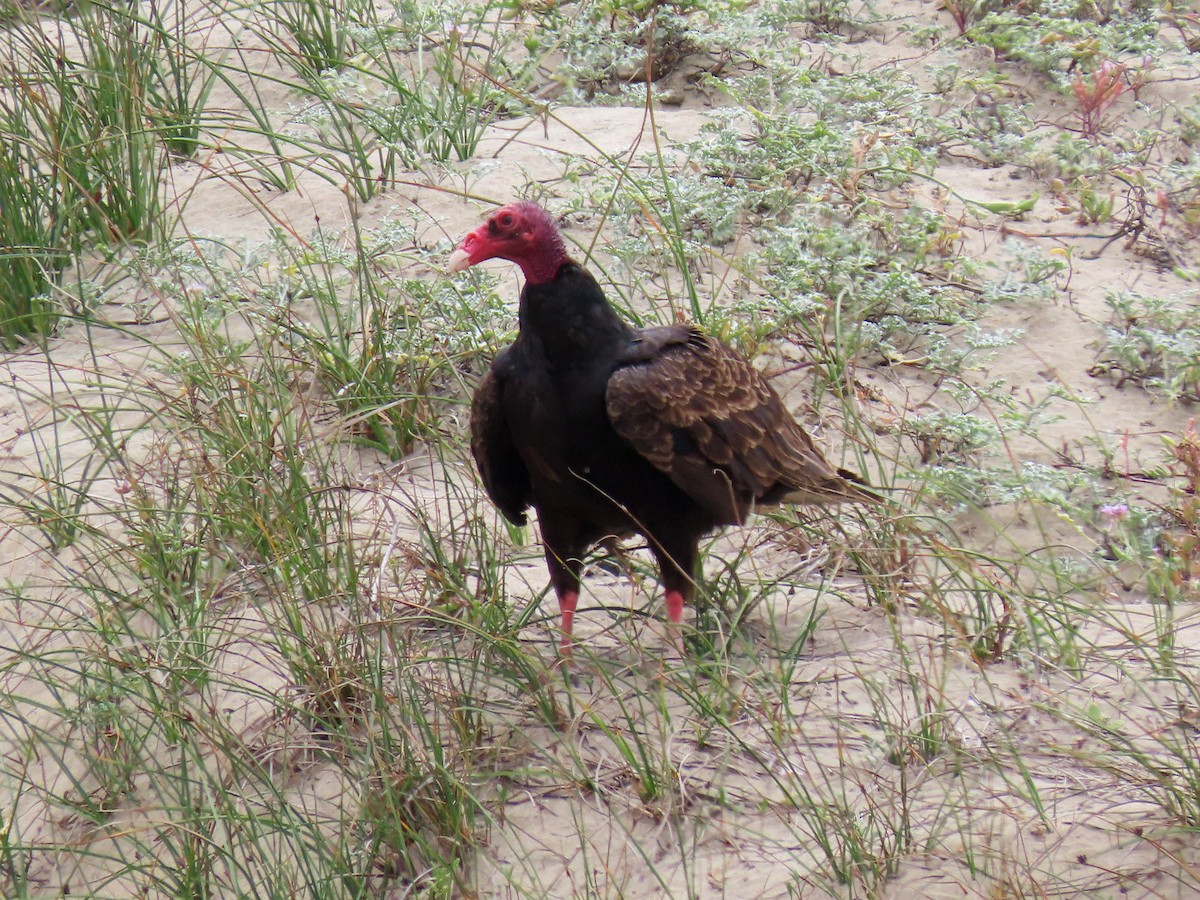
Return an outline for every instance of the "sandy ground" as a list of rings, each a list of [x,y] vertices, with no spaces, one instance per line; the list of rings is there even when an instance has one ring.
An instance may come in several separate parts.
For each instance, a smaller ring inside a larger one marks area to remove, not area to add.
[[[948,645],[944,624],[903,606],[893,615],[870,604],[853,570],[817,567],[805,587],[769,594],[750,627],[798,637],[813,614],[819,624],[793,669],[747,675],[723,698],[736,721],[739,703],[787,708],[772,734],[761,717],[747,715],[736,733],[703,738],[693,709],[672,692],[644,691],[661,678],[654,627],[604,612],[655,603],[652,586],[599,570],[589,578],[577,632],[591,654],[565,698],[566,727],[552,729],[512,698],[498,697],[489,722],[505,739],[512,772],[479,855],[476,879],[480,896],[785,897],[857,892],[820,876],[819,823],[798,812],[789,794],[857,818],[865,835],[906,824],[912,845],[880,897],[1196,896],[1200,843],[1147,800],[1144,776],[1096,765],[1095,740],[1063,723],[1069,709],[1120,719],[1147,736],[1171,727],[1172,687],[1156,684],[1133,646],[1086,660],[1081,675],[1001,661],[982,668]],[[1027,399],[1054,395],[1044,445],[1012,435],[1009,451],[1020,459],[1054,466],[1058,444],[1085,455],[1084,437],[1128,449],[1123,464],[1138,472],[1162,461],[1162,435],[1180,434],[1195,410],[1089,374],[1110,289],[1164,296],[1196,291],[1144,252],[1147,241],[1178,242],[1171,234],[1105,243],[1114,226],[1081,226],[1024,170],[957,159],[939,165],[935,178],[978,202],[1042,197],[1019,222],[978,218],[956,198],[922,185],[904,199],[938,208],[961,223],[961,255],[1004,266],[1006,240],[1071,254],[1070,278],[1058,277],[1051,301],[995,305],[985,325],[1021,331],[1015,346],[993,356],[974,379],[1002,380]],[[169,324],[133,324],[130,337],[105,333],[94,360],[81,330],[69,329],[51,345],[54,369],[34,350],[4,360],[12,381],[0,388],[0,446],[7,479],[35,470],[39,425],[57,413],[49,394],[85,403],[101,380],[154,379],[148,337],[163,351],[175,338]],[[582,159],[629,158],[654,140],[642,108],[558,108],[545,119],[500,121],[491,128],[469,170],[472,194],[504,202]],[[277,224],[303,236],[316,224],[338,232],[350,223],[345,196],[336,186],[309,174],[288,194],[221,177],[221,158],[174,166],[170,189],[180,210],[179,233],[254,246]],[[398,467],[367,453],[348,456],[346,469],[376,490],[361,506],[362,531],[386,548],[411,535],[411,509],[432,509],[449,532],[460,497],[478,498],[472,472],[458,460],[443,465],[420,451]],[[219,705],[250,743],[271,724],[271,693],[287,690],[283,666],[267,649],[270,624],[259,609],[237,605],[228,608],[221,667],[228,684],[255,684],[260,693],[232,689]],[[357,210],[364,228],[397,219],[417,222],[419,247],[448,249],[491,204],[466,200],[430,179],[387,192]],[[892,763],[895,746],[878,720],[881,703],[897,722],[913,723],[923,712],[903,676],[914,665],[944,701],[949,748],[931,762]],[[54,621],[27,618],[11,603],[0,616],[7,691],[21,693],[21,647],[52,651],[70,636],[52,629],[86,613],[81,599],[63,595]],[[913,366],[860,370],[876,394],[863,400],[863,415],[883,421],[941,403],[929,376]],[[68,844],[104,852],[121,837],[17,798],[11,784],[2,790],[26,844]],[[1044,529],[1079,547],[1080,536],[1027,510],[1003,508],[963,515],[960,529],[983,546],[1027,546]],[[292,733],[280,758],[305,759],[280,786],[298,806],[325,811],[353,789],[334,766],[304,757],[302,737]],[[632,707],[647,739],[673,762],[661,795],[647,799],[604,724],[628,717]],[[30,536],[13,527],[0,540],[0,581],[46,597],[55,592],[54,566]],[[927,60],[885,25],[847,45],[837,66],[922,72]],[[711,571],[751,550],[742,566],[767,575],[790,563],[763,524],[715,539],[707,562]],[[43,896],[102,883],[105,862],[44,852],[30,879]],[[1177,53],[1157,69],[1141,98],[1152,110],[1195,91],[1195,58]],[[1145,633],[1153,610],[1142,584],[1126,592],[1105,589],[1078,602],[1105,607],[1107,619]],[[1066,101],[1014,69],[1006,85],[1014,98],[1033,99],[1039,126],[1051,130],[1071,119]],[[661,134],[681,140],[698,132],[713,97],[693,90],[680,106],[656,111]],[[508,573],[510,595],[534,599],[546,586],[531,530]],[[153,320],[155,297],[146,285],[134,285],[102,311],[114,319],[135,308]],[[1195,666],[1200,622],[1192,609],[1178,611],[1179,659]],[[882,16],[950,19],[928,2],[878,3]],[[525,636],[550,654],[553,617],[549,608]],[[26,764],[51,783],[71,768],[32,755]],[[90,445],[66,424],[61,453],[82,458]],[[0,756],[22,753],[22,732],[0,728]],[[504,278],[514,305],[519,285],[514,267],[496,262],[487,267]],[[131,807],[118,818],[131,829],[144,826],[154,812]],[[568,238],[587,249],[596,236],[586,222],[570,227]],[[594,772],[590,790],[561,778],[561,771]],[[956,51],[961,63],[987,65],[982,49]],[[287,110],[288,91],[276,84],[265,100]],[[402,605],[407,584],[385,584],[383,594]],[[95,490],[112,498],[121,484],[100,480]],[[798,404],[801,393],[783,377],[779,388]],[[1114,116],[1147,116],[1124,101]],[[1174,252],[1195,262],[1195,248],[1174,244]],[[1162,499],[1158,487],[1148,483],[1144,502]],[[1088,618],[1100,643],[1114,637]],[[593,252],[605,259],[603,233]],[[212,103],[234,105],[218,91]],[[281,746],[274,732],[261,745]],[[104,888],[120,897],[121,881]]]

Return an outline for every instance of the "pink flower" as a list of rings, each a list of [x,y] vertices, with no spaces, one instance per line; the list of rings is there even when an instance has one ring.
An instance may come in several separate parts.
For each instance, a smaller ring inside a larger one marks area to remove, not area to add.
[[[1105,505],[1100,508],[1099,512],[1106,526],[1110,528],[1116,523],[1127,517],[1129,513],[1129,508],[1127,504],[1121,503],[1116,504]]]

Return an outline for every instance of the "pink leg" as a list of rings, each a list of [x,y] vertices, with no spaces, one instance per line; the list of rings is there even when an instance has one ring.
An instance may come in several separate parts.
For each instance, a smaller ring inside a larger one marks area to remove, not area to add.
[[[682,634],[682,621],[684,602],[684,598],[681,592],[674,590],[667,590],[665,594],[665,601],[669,622],[669,628],[676,648],[681,658],[685,657],[685,651]]]
[[[574,616],[578,599],[578,591],[568,590],[561,592],[558,596],[561,615],[561,636],[559,650],[561,658],[567,659],[571,658],[573,640],[572,636]]]

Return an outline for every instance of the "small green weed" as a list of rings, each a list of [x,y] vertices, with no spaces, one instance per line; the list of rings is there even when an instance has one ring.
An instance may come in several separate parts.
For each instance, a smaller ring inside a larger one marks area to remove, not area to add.
[[[1091,373],[1114,378],[1119,388],[1129,380],[1172,399],[1200,399],[1200,327],[1196,323],[1196,304],[1187,298],[1155,298],[1129,292],[1108,293],[1105,303],[1113,312]]]

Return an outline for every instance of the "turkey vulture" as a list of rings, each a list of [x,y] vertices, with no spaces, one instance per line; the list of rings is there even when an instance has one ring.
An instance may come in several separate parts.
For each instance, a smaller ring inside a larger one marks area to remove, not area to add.
[[[688,324],[636,329],[618,317],[592,276],[569,257],[555,221],[534,202],[518,202],[495,211],[483,225],[467,235],[448,260],[451,273],[497,256],[518,264],[526,282],[520,297],[518,338],[497,356],[475,393],[470,416],[471,448],[487,494],[509,521],[523,525],[530,506],[537,510],[550,577],[562,612],[560,655],[569,657],[583,559],[589,548],[607,538],[642,533],[659,565],[674,641],[681,648],[682,608],[693,592],[700,537],[720,526],[743,523],[757,505],[787,502],[824,504],[880,500],[857,476],[830,466],[759,371],[732,349]]]

